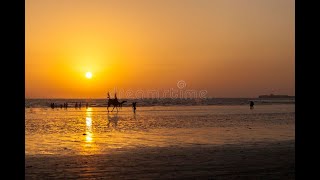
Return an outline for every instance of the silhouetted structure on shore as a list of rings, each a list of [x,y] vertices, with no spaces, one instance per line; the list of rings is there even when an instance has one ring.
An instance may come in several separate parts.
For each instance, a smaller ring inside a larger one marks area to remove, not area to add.
[[[294,98],[295,96],[281,95],[277,95],[271,94],[269,95],[260,95],[259,98]]]

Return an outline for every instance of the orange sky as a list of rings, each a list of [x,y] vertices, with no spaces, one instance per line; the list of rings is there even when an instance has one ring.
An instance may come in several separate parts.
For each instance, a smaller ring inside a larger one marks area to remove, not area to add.
[[[26,58],[25,62],[26,66],[26,98],[105,98],[107,90],[114,88],[121,89],[162,89],[177,88],[177,81],[184,80],[187,84],[187,89],[207,90],[209,97],[255,97],[261,94],[283,94],[294,95],[295,91],[294,70],[294,45],[295,41],[294,36],[294,0],[164,0],[160,1],[150,0],[26,0]],[[93,75],[92,79],[86,79],[85,75],[86,71],[91,71]]]

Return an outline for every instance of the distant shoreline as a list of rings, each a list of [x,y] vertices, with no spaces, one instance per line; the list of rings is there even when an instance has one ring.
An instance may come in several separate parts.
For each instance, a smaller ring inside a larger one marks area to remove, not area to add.
[[[295,98],[295,96],[283,95],[277,95],[272,94],[268,95],[261,95],[257,97],[259,98],[263,98],[261,99],[265,98],[267,99],[274,98],[282,98],[280,99],[284,98],[282,99],[291,98]]]
[[[259,98],[261,97],[209,97],[207,98],[118,98],[121,99],[130,100],[145,99],[149,99],[170,100],[168,99],[177,100],[185,100],[192,99],[196,100],[198,99],[202,100],[209,99],[245,99],[258,100],[263,99],[263,97]],[[107,100],[107,98],[25,98],[25,100]],[[283,99],[295,99],[295,96],[289,96],[285,97],[278,97],[276,98]],[[263,94],[262,96],[264,96]]]
[[[249,101],[254,101],[256,106],[257,105],[283,104],[295,104],[295,98],[288,98],[284,99],[278,98],[272,99],[250,98],[218,98],[196,99],[172,99],[168,98],[158,99],[147,98],[141,99],[123,99],[119,98],[120,100],[124,100],[128,101],[122,106],[131,106],[132,102],[137,102],[137,107],[148,106],[208,106],[215,105],[219,106],[228,105],[226,106],[233,105],[249,105]],[[85,103],[88,103],[89,107],[107,107],[107,99],[25,99],[25,107],[49,107],[50,109],[50,104],[53,103],[58,106],[65,104],[63,103],[68,103],[68,107],[75,107],[75,103],[80,103],[80,101],[85,109]]]

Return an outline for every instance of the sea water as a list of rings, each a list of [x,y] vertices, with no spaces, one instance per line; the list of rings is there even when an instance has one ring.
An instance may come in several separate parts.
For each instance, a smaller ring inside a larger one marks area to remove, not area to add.
[[[119,111],[107,112],[106,107],[73,108],[75,107],[51,109],[45,106],[40,107],[36,105],[25,109],[25,151],[26,155],[83,155],[106,154],[113,152],[117,152],[146,147],[170,147],[209,146],[232,144],[250,144],[291,140],[295,140],[295,103],[274,103],[270,104],[256,104],[254,109],[250,109],[248,105],[207,105],[181,106],[177,105],[165,106],[138,106],[135,114],[129,106],[122,107]]]

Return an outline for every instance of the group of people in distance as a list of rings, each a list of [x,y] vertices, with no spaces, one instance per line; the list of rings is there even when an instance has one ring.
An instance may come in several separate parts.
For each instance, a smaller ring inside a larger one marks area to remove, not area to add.
[[[66,108],[64,109],[68,108],[68,103],[65,103],[58,105],[54,103],[51,103],[50,106],[53,110],[55,108],[59,108],[60,106],[61,110],[63,108]]]
[[[62,109],[63,108],[67,109],[68,108],[68,104],[67,102],[59,105],[58,105],[55,103],[51,103],[50,106],[52,109],[57,108],[61,107],[60,108]],[[136,112],[136,108],[137,102],[132,102],[132,106],[134,114]],[[76,110],[77,108],[81,109],[82,105],[80,101],[79,103],[77,102],[76,101],[75,106]],[[86,102],[86,108],[90,107],[89,106],[88,102],[87,104]]]
[[[58,105],[54,103],[51,103],[50,106],[52,109],[60,107],[62,109],[63,108],[67,109],[69,107],[67,102],[59,105]],[[81,109],[81,101],[78,105],[78,102],[75,103],[75,108],[77,108]],[[87,104],[86,102],[86,108],[90,107],[89,106],[88,102]]]
[[[137,102],[132,102],[132,106],[134,114],[136,112],[136,108]],[[60,106],[61,110],[62,108],[66,108],[67,110],[68,106],[68,103],[64,103],[63,106],[61,103]],[[77,101],[75,104],[75,108],[77,108],[81,109],[81,101],[78,105]],[[51,103],[50,106],[53,110],[55,107],[59,107],[59,106],[54,103]],[[252,101],[250,101],[250,109],[254,109],[254,102]],[[86,108],[90,107],[89,106],[88,102],[87,104],[86,102]]]
[[[132,106],[134,114],[136,112],[136,108],[137,102],[132,102]],[[62,108],[66,108],[67,110],[68,106],[68,103],[66,102],[67,103],[60,104],[60,106],[61,110]],[[81,103],[80,101],[78,105],[78,102],[75,103],[75,108],[77,108],[81,109],[82,104]],[[54,103],[51,103],[50,105],[53,110],[55,107],[59,107],[59,106]],[[252,101],[250,101],[250,109],[254,109],[254,102]],[[87,104],[86,102],[86,108],[90,107],[89,106],[88,102]],[[125,100],[124,102],[126,102]],[[121,105],[122,107],[122,104]]]
[[[78,105],[77,101],[75,104],[75,108],[77,108],[81,109],[82,105],[80,101]],[[86,102],[86,108],[90,107],[89,106],[88,102],[87,104]]]
[[[77,101],[75,104],[75,108],[77,108],[81,109],[82,105],[80,101],[78,105]],[[86,109],[90,106],[88,105],[90,104],[86,103]]]

